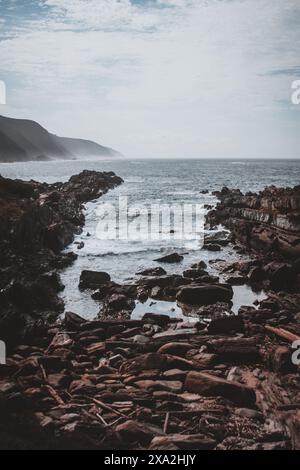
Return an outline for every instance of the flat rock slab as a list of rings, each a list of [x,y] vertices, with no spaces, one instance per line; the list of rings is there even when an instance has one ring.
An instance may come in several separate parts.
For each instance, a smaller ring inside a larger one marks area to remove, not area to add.
[[[204,372],[194,372],[192,371],[187,374],[184,386],[184,389],[189,392],[196,393],[205,396],[220,396],[231,401],[237,405],[247,407],[254,407],[256,400],[256,395],[254,389],[251,388],[238,383],[229,381]]]

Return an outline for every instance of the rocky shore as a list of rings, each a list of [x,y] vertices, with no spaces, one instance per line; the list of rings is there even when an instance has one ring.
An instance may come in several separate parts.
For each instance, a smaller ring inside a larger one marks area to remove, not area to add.
[[[83,210],[83,204],[99,197],[110,189],[122,183],[122,179],[111,173],[103,173],[92,171],[84,171],[78,175],[72,176],[68,182],[51,184],[6,179],[0,176],[0,289],[0,336],[8,345],[13,344],[31,334],[35,335],[37,330],[50,320],[54,320],[64,307],[58,293],[64,288],[57,271],[73,262],[76,257],[74,253],[63,254],[62,250],[73,241],[74,235],[82,230],[85,220]]]
[[[123,285],[112,282],[110,273],[83,271],[79,283],[79,289],[88,290],[99,303],[99,318],[89,322],[75,313],[67,312],[63,320],[47,323],[11,347],[6,365],[0,366],[0,448],[138,449],[165,450],[190,449],[238,449],[300,449],[300,380],[296,340],[300,342],[299,221],[299,187],[292,189],[279,189],[271,187],[257,195],[224,188],[217,195],[221,201],[208,213],[207,224],[212,227],[221,224],[230,229],[230,237],[223,232],[207,239],[204,248],[219,252],[214,266],[219,269],[219,277],[212,274],[199,255],[199,262],[178,275],[167,275],[168,262],[180,262],[180,255],[158,260],[158,266],[137,274],[134,283]],[[130,319],[137,301],[144,302],[149,299],[177,302],[186,315],[186,320],[145,312],[140,320]],[[255,306],[241,307],[237,316],[231,312],[234,285],[245,285],[264,289],[267,298]],[[230,264],[222,259],[222,246],[229,243],[246,256],[243,260]],[[52,240],[51,251],[60,261],[65,259],[59,252],[68,242],[57,230]],[[81,199],[82,189],[76,193],[72,179],[58,188]],[[82,227],[81,211],[71,231],[73,237],[76,227]],[[105,182],[111,181],[111,187],[120,183],[110,173]],[[38,189],[37,205],[44,199],[45,190]],[[40,317],[41,308],[34,314]],[[25,238],[20,234],[19,243]]]

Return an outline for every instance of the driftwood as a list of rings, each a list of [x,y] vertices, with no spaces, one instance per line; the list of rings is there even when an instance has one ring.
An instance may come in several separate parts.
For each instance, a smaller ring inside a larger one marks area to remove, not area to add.
[[[116,410],[103,402],[97,399],[93,398],[92,397],[92,401],[96,404],[98,405],[103,409],[119,416],[123,418],[128,419],[128,415],[126,415],[122,413],[117,410]],[[90,398],[88,397],[87,397],[88,399]]]
[[[292,343],[295,341],[300,340],[300,336],[297,335],[282,328],[278,328],[267,325],[266,324],[265,328],[267,331],[276,335],[281,338],[286,340]]]

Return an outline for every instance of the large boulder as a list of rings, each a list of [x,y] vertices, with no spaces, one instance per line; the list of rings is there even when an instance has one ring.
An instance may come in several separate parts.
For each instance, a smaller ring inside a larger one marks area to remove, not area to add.
[[[94,271],[84,270],[81,274],[80,279],[79,288],[83,290],[88,289],[97,289],[101,286],[108,283],[111,279],[109,274],[105,272],[98,272]]]
[[[218,302],[230,302],[233,296],[233,291],[231,286],[223,285],[210,285],[196,286],[191,285],[181,288],[177,294],[176,299],[181,303],[191,305],[205,305],[214,304]]]

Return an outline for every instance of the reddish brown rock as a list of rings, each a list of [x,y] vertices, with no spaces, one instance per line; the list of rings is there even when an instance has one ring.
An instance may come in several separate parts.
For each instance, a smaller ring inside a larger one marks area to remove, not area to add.
[[[240,406],[251,407],[255,405],[256,399],[255,391],[251,388],[245,386],[238,383],[225,380],[210,374],[199,372],[188,372],[184,386],[186,391],[199,394],[205,396],[220,396],[227,399]]]

